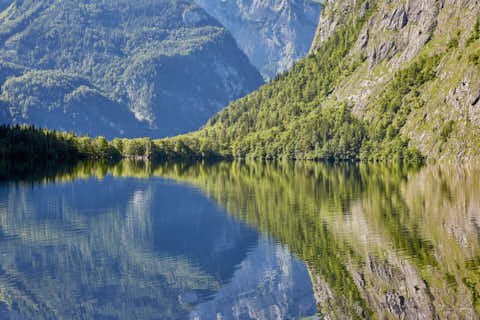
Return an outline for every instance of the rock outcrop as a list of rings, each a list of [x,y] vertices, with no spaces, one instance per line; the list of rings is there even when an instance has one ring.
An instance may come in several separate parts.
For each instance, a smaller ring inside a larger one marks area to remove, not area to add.
[[[286,70],[292,66],[293,62],[306,55],[311,44],[321,10],[323,1],[301,0],[224,0],[220,1],[212,0],[194,0],[210,14],[219,20],[233,35],[242,49],[265,78],[272,78],[278,73]]]
[[[473,161],[480,153],[478,138],[480,134],[480,74],[478,57],[480,50],[478,17],[480,16],[480,4],[474,0],[433,0],[385,1],[376,0],[360,1],[340,1],[330,1],[322,13],[311,51],[313,53],[337,31],[342,29],[348,21],[356,21],[362,17],[368,9],[372,12],[363,26],[354,49],[349,53],[352,59],[360,58],[366,62],[346,79],[338,84],[332,97],[353,106],[354,113],[361,118],[375,121],[378,117],[377,97],[381,94],[397,72],[405,69],[421,57],[440,56],[440,62],[435,70],[435,79],[415,91],[421,106],[412,110],[407,117],[405,125],[401,131],[401,135],[410,140],[410,146],[418,148],[429,158],[459,161],[457,160]]]

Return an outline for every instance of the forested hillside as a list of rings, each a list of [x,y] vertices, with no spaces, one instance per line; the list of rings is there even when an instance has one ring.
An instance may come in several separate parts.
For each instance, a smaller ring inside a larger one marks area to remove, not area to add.
[[[203,129],[182,139],[197,141],[223,155],[236,157],[345,160],[407,160],[419,161],[423,159],[476,160],[480,154],[480,59],[480,25],[479,18],[480,5],[474,1],[450,1],[446,3],[435,1],[345,1],[329,2],[323,11],[310,55],[299,62],[291,69],[257,91],[235,102],[212,118]]]
[[[202,9],[189,0],[176,1],[170,0],[140,1],[112,0],[99,2],[84,0],[57,0],[41,1],[14,1],[0,13],[0,92],[1,120],[10,123],[28,123],[49,128],[93,135],[138,137],[143,136],[161,137],[183,133],[199,128],[209,117],[233,100],[251,92],[263,82],[260,75],[241,51],[228,31]],[[0,2],[4,8],[9,2]]]

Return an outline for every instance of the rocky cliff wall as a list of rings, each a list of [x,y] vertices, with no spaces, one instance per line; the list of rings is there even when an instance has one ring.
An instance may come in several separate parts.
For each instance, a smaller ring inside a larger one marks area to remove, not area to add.
[[[410,145],[421,150],[427,157],[451,161],[474,161],[480,153],[480,146],[478,138],[480,134],[480,62],[478,58],[480,54],[479,30],[480,2],[475,0],[445,0],[343,1],[329,1],[321,15],[311,51],[313,54],[335,32],[344,28],[345,24],[360,19],[369,9],[373,9],[362,29],[355,45],[349,55],[352,60],[359,59],[364,62],[347,78],[338,83],[331,97],[349,103],[353,108],[354,113],[363,119],[377,121],[380,117],[378,96],[382,95],[400,70],[404,70],[423,57],[438,56],[440,60],[435,70],[434,80],[415,89],[414,97],[406,97],[401,103],[412,110],[407,115],[400,134],[410,140]],[[413,102],[416,98],[420,108]]]
[[[196,0],[196,3],[203,7],[207,12],[219,20],[233,35],[241,48],[265,78],[272,78],[278,73],[284,71],[292,66],[293,62],[306,55],[310,47],[322,7],[322,1],[302,0],[224,0],[220,1],[212,0]]]

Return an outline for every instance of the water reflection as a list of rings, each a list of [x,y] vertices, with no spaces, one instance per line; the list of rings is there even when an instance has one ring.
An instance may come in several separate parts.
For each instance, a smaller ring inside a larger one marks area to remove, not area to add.
[[[182,311],[189,319],[206,318],[218,311],[227,319],[292,317],[309,314],[310,302],[304,287],[313,285],[318,311],[325,319],[478,319],[480,310],[480,170],[474,167],[430,166],[418,169],[380,165],[331,165],[307,162],[262,162],[199,164],[156,164],[123,162],[112,166],[84,163],[47,181],[55,181],[54,187],[71,189],[73,185],[85,183],[85,196],[75,194],[75,215],[64,214],[70,209],[63,204],[62,215],[56,219],[55,210],[42,209],[48,215],[31,231],[26,223],[39,209],[27,201],[14,213],[2,213],[2,246],[15,250],[20,239],[33,247],[45,239],[50,243],[61,240],[62,246],[74,246],[67,240],[85,237],[88,244],[92,237],[85,230],[96,230],[107,213],[96,216],[94,209],[107,202],[112,222],[102,224],[116,226],[111,230],[98,229],[98,238],[106,237],[103,247],[118,254],[121,266],[131,260],[132,283],[147,276],[140,271],[145,264],[151,276],[160,265],[167,269],[162,274],[184,271],[169,277],[163,293],[142,293],[146,297],[176,297],[164,305],[177,306],[165,318]],[[207,207],[215,203],[226,210],[228,216],[196,218],[198,200],[173,205],[170,185],[150,185],[155,176],[186,184],[191,188],[175,187],[191,193],[187,198],[208,196]],[[92,203],[91,175],[106,189],[100,203]],[[1,197],[20,204],[20,193],[10,186],[0,190]],[[144,216],[146,212],[161,211],[151,204],[155,202],[172,204],[160,210],[175,213]],[[109,182],[113,177],[136,177],[135,188],[129,189],[128,179],[119,179],[114,188]],[[16,265],[0,274],[7,283],[20,268]],[[119,208],[119,197],[129,193],[128,209]],[[302,265],[290,258],[289,251],[306,263],[310,281]],[[92,246],[78,244],[76,250],[92,250]],[[128,258],[120,258],[125,252],[137,252]],[[280,297],[286,296],[293,302],[287,305]],[[179,292],[172,283],[183,283]],[[204,230],[218,230],[203,237]],[[50,257],[39,255],[39,261],[47,261]],[[101,274],[93,281],[100,281],[108,274]],[[184,239],[181,234],[191,234],[192,238]],[[15,286],[25,296],[22,285]],[[173,239],[174,245],[161,246]],[[45,202],[46,208],[56,208]],[[8,231],[12,224],[16,232]],[[91,277],[89,269],[84,276]],[[61,192],[67,198],[68,191]]]
[[[199,191],[152,175],[149,164],[121,163],[113,167],[106,164],[83,163],[76,167],[63,170],[56,176],[39,177],[26,182],[5,182],[0,185],[0,313],[1,319],[168,319],[211,318],[238,319],[249,313],[259,315],[257,319],[270,319],[272,309],[281,318],[296,318],[315,313],[315,303],[309,277],[305,266],[290,255],[287,248],[258,233],[252,228],[230,217]],[[266,294],[247,297],[248,293],[257,291],[259,283],[268,289]],[[220,307],[225,305],[226,297],[230,306],[230,313]],[[301,300],[302,308],[295,304]],[[265,277],[273,273],[276,277]]]
[[[292,252],[308,264],[320,313],[333,319],[362,318],[453,319],[457,318],[476,319],[480,310],[479,235],[480,201],[480,170],[469,167],[430,166],[420,169],[374,165],[331,166],[322,164],[296,162],[292,163],[222,163],[211,166],[165,167],[155,169],[154,173],[188,182],[198,186],[236,218],[274,237],[287,245]]]

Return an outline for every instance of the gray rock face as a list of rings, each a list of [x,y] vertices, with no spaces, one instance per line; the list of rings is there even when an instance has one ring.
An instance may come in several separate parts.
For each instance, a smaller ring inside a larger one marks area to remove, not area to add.
[[[352,17],[363,17],[368,7],[371,11],[349,56],[355,58],[364,57],[366,61],[365,66],[349,77],[354,81],[344,81],[337,86],[333,95],[340,101],[346,101],[353,106],[354,113],[361,118],[375,121],[376,109],[376,98],[393,78],[396,72],[407,68],[420,57],[440,56],[441,61],[436,71],[436,76],[432,83],[419,90],[421,99],[424,103],[423,107],[411,113],[401,134],[410,140],[410,145],[418,149],[428,157],[451,161],[475,160],[480,151],[478,140],[480,117],[479,107],[480,95],[480,72],[474,58],[478,55],[478,39],[472,38],[475,32],[474,28],[480,14],[480,2],[473,0],[423,0],[395,1],[374,0],[354,1],[338,0],[329,2],[322,13],[311,50],[312,54],[337,31],[342,29]],[[447,122],[454,123],[451,135],[447,138],[440,135]]]
[[[216,18],[231,32],[242,49],[265,78],[270,78],[290,67],[294,61],[306,55],[310,47],[317,25],[322,6],[321,1],[303,0],[194,0],[210,14]]]

